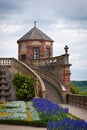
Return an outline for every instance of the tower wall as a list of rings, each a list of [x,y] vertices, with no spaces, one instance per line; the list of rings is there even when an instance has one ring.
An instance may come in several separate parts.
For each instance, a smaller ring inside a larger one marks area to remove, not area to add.
[[[34,48],[39,48],[39,59],[42,59],[49,58],[53,56],[53,43],[52,42],[42,41],[26,41],[24,42],[25,41],[18,43],[18,59],[21,60],[25,60],[34,59]],[[49,51],[49,55],[47,58],[47,51],[46,53],[47,49],[48,48],[50,52]]]

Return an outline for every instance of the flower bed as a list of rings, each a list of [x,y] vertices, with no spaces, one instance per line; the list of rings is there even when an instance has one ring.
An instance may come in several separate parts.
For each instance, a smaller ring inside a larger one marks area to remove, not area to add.
[[[70,118],[70,115],[68,113],[68,108],[62,108],[58,105],[53,103],[50,101],[46,99],[38,98],[33,98],[32,100],[27,102],[21,101],[5,102],[7,103],[1,104],[0,105],[0,123],[18,124],[26,125],[39,126],[47,126],[47,130],[78,130],[86,130],[87,128],[87,124],[86,122],[79,119],[80,120],[75,119],[75,120]]]

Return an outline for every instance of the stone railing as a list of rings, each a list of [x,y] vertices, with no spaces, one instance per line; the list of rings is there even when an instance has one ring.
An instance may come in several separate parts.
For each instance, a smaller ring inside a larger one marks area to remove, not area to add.
[[[12,58],[0,58],[0,66],[11,66]]]
[[[18,60],[17,60],[14,58],[0,58],[0,66],[2,67],[7,66],[11,66],[18,70],[20,72],[22,72],[28,75],[29,75],[37,80],[38,80],[39,84],[37,84],[41,87],[42,91],[42,97],[45,98],[46,96],[46,91],[45,86],[43,81],[37,73],[28,66],[22,62]]]
[[[87,96],[83,96],[74,94],[68,94],[67,97],[67,103],[71,104],[72,105],[79,106],[80,107],[87,108]]]
[[[38,66],[48,65],[57,64],[64,64],[62,65],[67,64],[68,64],[68,58],[69,54],[63,54],[65,55],[61,55],[56,57],[47,58],[43,59],[38,59],[34,60],[36,59],[32,60],[34,59],[29,59],[27,62],[28,66],[29,64],[33,65],[31,64]],[[24,62],[24,61],[23,60],[23,62]]]

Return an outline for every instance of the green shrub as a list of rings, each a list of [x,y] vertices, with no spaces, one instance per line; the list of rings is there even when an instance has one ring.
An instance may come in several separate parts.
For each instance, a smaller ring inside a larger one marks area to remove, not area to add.
[[[14,78],[13,82],[16,87],[16,96],[18,100],[29,100],[35,96],[34,92],[34,88],[35,80],[32,78],[24,74],[20,73],[16,73]]]

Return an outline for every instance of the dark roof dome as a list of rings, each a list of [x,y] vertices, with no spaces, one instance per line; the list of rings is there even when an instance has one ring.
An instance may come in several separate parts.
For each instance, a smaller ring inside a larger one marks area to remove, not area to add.
[[[35,25],[32,29],[19,39],[17,42],[18,43],[22,41],[31,40],[36,40],[45,41],[49,41],[53,42],[53,40],[44,33],[41,31],[40,31]]]

